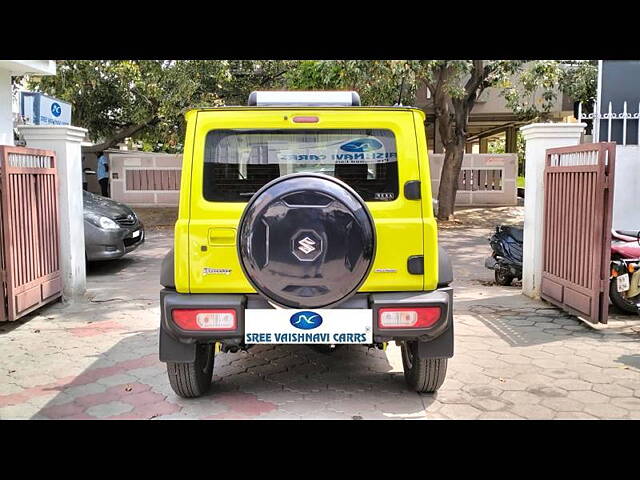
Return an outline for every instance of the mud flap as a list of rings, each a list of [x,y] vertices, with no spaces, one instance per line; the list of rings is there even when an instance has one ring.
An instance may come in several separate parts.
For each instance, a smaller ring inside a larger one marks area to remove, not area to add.
[[[195,362],[196,352],[196,342],[184,343],[177,340],[168,335],[161,326],[160,330],[159,347],[159,359],[163,362],[188,363]]]
[[[448,328],[440,335],[431,341],[418,343],[418,356],[421,358],[449,358],[453,357],[454,349],[454,328],[453,321],[451,321]]]

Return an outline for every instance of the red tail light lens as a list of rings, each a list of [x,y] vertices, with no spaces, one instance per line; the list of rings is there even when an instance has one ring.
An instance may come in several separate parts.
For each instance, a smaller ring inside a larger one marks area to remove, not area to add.
[[[218,331],[231,330],[235,330],[237,325],[236,314],[235,310],[231,309],[216,309],[212,310],[196,309],[177,309],[172,311],[172,317],[174,322],[181,328],[185,330],[213,330]]]
[[[440,319],[441,313],[441,308],[437,306],[432,307],[418,307],[396,308],[381,308],[378,312],[378,325],[380,329],[389,328],[428,328],[434,325]]]

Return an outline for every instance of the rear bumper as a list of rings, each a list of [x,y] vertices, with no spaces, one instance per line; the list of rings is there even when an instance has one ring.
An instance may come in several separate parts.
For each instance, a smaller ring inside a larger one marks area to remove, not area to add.
[[[160,291],[161,320],[160,333],[160,361],[189,362],[195,358],[195,344],[199,342],[221,342],[227,345],[241,346],[244,341],[244,313],[246,309],[265,308],[273,308],[259,295],[197,294],[180,294],[168,288]],[[420,355],[440,358],[453,356],[453,314],[452,310],[453,290],[451,286],[428,292],[359,293],[337,307],[343,309],[372,309],[373,341],[379,343],[393,340],[404,341],[420,341]],[[232,309],[236,311],[237,330],[221,332],[201,331],[186,331],[179,328],[172,320],[172,309],[209,308]],[[430,328],[418,329],[379,329],[377,320],[379,308],[394,307],[440,306],[441,315],[438,321]]]

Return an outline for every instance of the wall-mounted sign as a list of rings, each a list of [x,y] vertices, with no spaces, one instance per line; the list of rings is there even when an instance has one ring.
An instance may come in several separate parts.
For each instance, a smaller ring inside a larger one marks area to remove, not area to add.
[[[20,113],[27,124],[42,125],[71,125],[71,115],[72,107],[70,103],[44,95],[38,92],[21,92],[20,105]]]

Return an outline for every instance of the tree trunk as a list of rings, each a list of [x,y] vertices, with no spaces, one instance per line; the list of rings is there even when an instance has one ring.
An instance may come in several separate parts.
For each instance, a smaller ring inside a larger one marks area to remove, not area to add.
[[[457,138],[455,141],[445,146],[445,154],[443,166],[441,174],[438,196],[438,211],[437,218],[441,220],[449,220],[454,212],[455,200],[458,187],[458,180],[461,169],[463,159],[465,144],[464,138]]]

